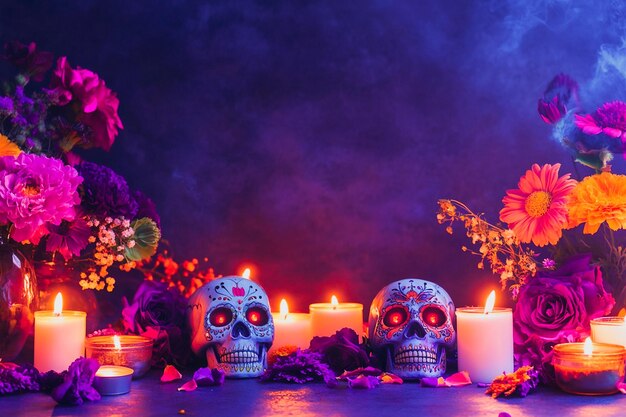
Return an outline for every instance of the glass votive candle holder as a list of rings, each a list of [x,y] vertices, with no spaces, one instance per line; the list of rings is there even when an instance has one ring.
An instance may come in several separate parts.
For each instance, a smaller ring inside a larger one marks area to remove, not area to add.
[[[591,321],[591,337],[594,342],[601,343],[606,343],[620,345],[626,347],[626,324],[624,317],[610,316],[593,319]]]
[[[153,340],[146,337],[131,335],[107,335],[87,338],[85,343],[86,357],[96,359],[102,365],[112,365],[129,367],[133,369],[133,379],[143,376],[150,368],[150,363],[152,354]],[[116,344],[114,337],[118,338],[119,343]]]
[[[552,361],[554,366],[556,383],[565,392],[582,395],[606,395],[618,393],[618,383],[624,379],[624,365],[626,358],[626,350],[623,346],[603,343],[593,343],[592,354],[584,353],[584,343],[565,343],[556,345],[553,350],[554,355]]]

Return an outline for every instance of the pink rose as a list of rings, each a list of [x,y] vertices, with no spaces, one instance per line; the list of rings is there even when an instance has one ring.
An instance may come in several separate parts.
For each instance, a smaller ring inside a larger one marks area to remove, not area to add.
[[[118,133],[118,129],[122,129],[123,125],[118,115],[119,101],[117,97],[94,72],[79,67],[71,68],[66,57],[60,57],[57,62],[57,66],[53,72],[51,79],[51,88],[50,93],[58,105],[63,106],[72,103],[79,109],[78,119],[92,130],[91,140],[85,147],[98,147],[106,150],[110,149]]]

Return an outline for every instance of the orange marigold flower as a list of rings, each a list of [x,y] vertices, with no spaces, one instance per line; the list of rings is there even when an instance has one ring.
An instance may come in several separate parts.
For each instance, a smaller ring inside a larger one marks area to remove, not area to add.
[[[0,157],[11,156],[15,157],[19,156],[22,151],[18,146],[18,145],[11,141],[4,135],[0,134]]]
[[[583,223],[585,224],[583,234],[593,234],[597,232],[601,224],[606,221],[611,230],[626,229],[626,176],[614,174],[609,172],[602,173],[586,177],[576,186],[572,193],[568,204],[569,214],[569,228],[575,227]]]
[[[556,244],[562,235],[562,229],[568,225],[567,204],[570,194],[578,182],[570,178],[570,173],[559,177],[560,164],[546,164],[541,167],[536,163],[520,179],[517,189],[507,190],[507,194],[503,199],[504,207],[500,212],[500,220],[507,223],[522,243],[527,243],[531,242],[538,246],[544,246],[548,244]]]

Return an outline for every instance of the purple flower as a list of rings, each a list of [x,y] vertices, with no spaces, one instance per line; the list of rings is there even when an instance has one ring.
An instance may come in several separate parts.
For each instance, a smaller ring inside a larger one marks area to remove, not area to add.
[[[118,114],[119,100],[114,92],[107,88],[104,81],[100,79],[98,75],[89,70],[78,67],[74,70],[69,64],[66,57],[60,57],[57,61],[57,66],[53,72],[51,80],[51,89],[49,93],[57,104],[63,106],[73,102],[80,111],[77,117],[79,121],[90,127],[92,135],[86,143],[86,147],[98,147],[108,151],[111,147],[118,133],[118,129],[124,129]]]
[[[533,365],[540,373],[545,382],[552,380],[553,370],[550,364],[553,346],[558,343],[576,341],[588,336],[590,329],[590,319],[609,314],[615,303],[611,294],[606,292],[604,288],[600,268],[590,265],[591,255],[583,254],[571,258],[557,270],[543,273],[530,280],[520,291],[518,301],[513,315],[514,323],[514,343],[516,359],[519,365]]]
[[[18,68],[22,73],[38,82],[42,81],[44,74],[51,68],[53,61],[53,54],[45,51],[38,51],[34,42],[27,45],[15,40],[5,43],[4,48],[4,54],[2,58],[10,62]]]
[[[368,356],[366,352],[358,343],[358,336],[354,330],[348,328],[344,328],[329,337],[322,337],[316,336],[311,341],[309,349],[314,352],[318,352],[322,354],[323,361],[329,364],[330,368],[338,375],[347,370],[349,371],[359,368],[368,366],[369,362]]]
[[[194,373],[193,378],[196,382],[198,386],[219,386],[223,385],[225,378],[225,372],[217,368],[212,369],[207,367],[205,368],[200,368]]]
[[[21,366],[13,363],[5,362],[0,362],[0,395],[10,394],[29,391],[39,391],[40,387],[39,382],[39,371],[31,366]]]
[[[0,114],[9,114],[13,112],[14,111],[13,100],[9,97],[0,97]]]
[[[183,329],[185,324],[186,299],[174,288],[169,288],[164,284],[153,281],[143,281],[134,296],[131,305],[125,298],[123,299],[124,307],[122,311],[123,326],[127,332],[151,338],[155,341],[153,353],[153,364],[164,362],[184,363],[190,356],[190,352]]]
[[[97,360],[89,358],[81,358],[77,359],[71,364],[60,385],[53,389],[51,395],[60,404],[81,405],[85,400],[90,401],[95,401],[101,398],[100,394],[92,386],[95,374],[100,366]]]
[[[138,210],[138,204],[132,196],[126,180],[108,167],[94,163],[84,161],[75,167],[84,179],[81,189],[81,205],[87,213],[102,216],[118,217],[122,216],[130,220],[135,218]]]
[[[309,382],[325,382],[332,387],[336,382],[335,375],[328,365],[322,362],[322,355],[316,352],[312,352],[307,350],[303,351],[299,349],[289,355],[285,356],[278,356],[272,365],[261,375],[260,380],[264,382],[272,381],[296,383],[301,384]]]
[[[62,255],[65,260],[69,260],[73,256],[79,256],[82,250],[88,245],[91,232],[90,228],[85,220],[79,215],[72,221],[64,221],[59,225],[48,224],[47,229],[49,233],[46,244],[46,249],[49,253],[57,251]]]
[[[538,100],[538,111],[543,121],[549,124],[554,124],[564,117],[567,113],[570,101],[574,101],[574,106],[578,105],[578,83],[566,74],[559,74],[551,80],[544,92],[543,97]]]
[[[576,115],[576,119],[575,123],[585,134],[592,135],[596,135],[603,133],[612,138],[622,138],[623,143],[626,139],[625,137],[626,129],[626,103],[619,101],[615,101],[606,103],[592,114],[582,115]]]
[[[18,242],[28,240],[32,243],[37,244],[42,236],[47,233],[46,224],[58,225],[64,220],[72,221],[76,215],[74,206],[81,202],[76,189],[82,180],[74,168],[64,165],[60,160],[43,156],[22,153],[17,157],[8,157],[0,158],[0,220],[0,224],[13,223],[11,237]]]
[[[156,206],[152,200],[146,195],[140,191],[133,191],[133,197],[138,205],[138,210],[136,216],[138,218],[148,217],[154,221],[160,229],[161,227],[160,221],[160,217],[157,212]]]

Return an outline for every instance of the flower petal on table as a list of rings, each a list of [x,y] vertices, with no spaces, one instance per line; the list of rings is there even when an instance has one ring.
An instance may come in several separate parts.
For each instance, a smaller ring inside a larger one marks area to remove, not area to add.
[[[348,385],[350,388],[354,388],[369,389],[374,388],[380,384],[380,382],[376,376],[370,376],[362,375],[352,379],[348,379]]]
[[[386,372],[385,372],[379,376],[378,377],[379,379],[382,384],[403,384],[403,382],[402,378],[394,374]]]
[[[198,387],[198,385],[194,379],[191,380],[185,383],[180,387],[176,390],[181,391],[190,392],[196,390]]]
[[[161,382],[169,382],[182,379],[182,374],[172,365],[168,365],[163,369],[163,374],[160,379]]]
[[[457,373],[453,374],[447,378],[445,380],[446,385],[452,387],[463,386],[473,384],[467,371],[462,371]]]

